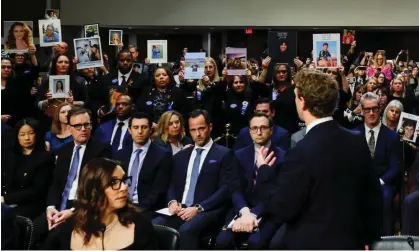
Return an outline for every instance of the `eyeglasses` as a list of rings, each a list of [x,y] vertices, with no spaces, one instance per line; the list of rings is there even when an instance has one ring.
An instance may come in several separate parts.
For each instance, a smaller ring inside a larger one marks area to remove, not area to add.
[[[1,69],[12,69],[12,66],[4,65],[3,66],[2,64]]]
[[[92,123],[88,122],[90,123],[79,124],[69,125],[79,131],[80,130],[81,130],[83,126],[85,129],[90,129],[92,125]]]
[[[376,106],[376,107],[363,108],[365,107],[361,108],[363,109],[363,112],[367,113],[371,113],[372,110],[373,113],[377,113],[379,111],[379,107]]]
[[[256,127],[258,126],[254,126],[249,128],[252,133],[256,133],[260,130],[262,133],[266,132],[271,128],[268,126],[264,126]]]
[[[128,176],[121,179],[115,179],[115,178],[111,180],[109,186],[114,190],[119,190],[121,188],[121,184],[123,183],[130,187],[132,183],[132,176]]]

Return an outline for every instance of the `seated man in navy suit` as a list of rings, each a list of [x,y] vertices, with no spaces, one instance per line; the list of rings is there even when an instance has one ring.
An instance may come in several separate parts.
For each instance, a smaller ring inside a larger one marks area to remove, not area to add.
[[[133,103],[132,99],[129,95],[123,94],[117,98],[116,103],[116,119],[111,120],[100,125],[96,130],[94,137],[99,139],[103,141],[104,143],[108,143],[112,145],[112,150],[113,154],[122,149],[126,145],[130,145],[132,142],[131,136],[128,130],[128,126],[129,120],[132,115],[133,111]]]
[[[364,94],[361,98],[361,106],[364,117],[365,123],[356,129],[361,132],[368,145],[373,162],[373,167],[380,179],[381,187],[383,198],[383,235],[394,235],[394,218],[393,201],[396,193],[400,167],[401,156],[399,140],[399,136],[393,131],[382,124],[380,120],[379,97],[378,95],[369,92]]]
[[[412,168],[416,173],[416,191],[413,192],[405,197],[404,202],[403,220],[402,229],[402,235],[414,235],[419,236],[419,155],[417,155],[414,163]]]
[[[285,151],[272,144],[271,139],[273,131],[273,122],[266,114],[257,112],[250,118],[249,127],[254,144],[248,146],[235,152],[234,165],[233,164],[234,172],[233,193],[232,197],[233,207],[228,214],[225,224],[227,225],[232,221],[235,216],[239,216],[233,224],[231,229],[223,229],[217,237],[216,245],[217,249],[229,249],[233,247],[233,240],[240,236],[247,239],[248,249],[262,249],[267,247],[271,239],[277,228],[277,224],[270,219],[265,213],[265,207],[254,192],[257,185],[257,168],[255,164],[256,158],[257,150],[263,146],[268,148],[275,153],[276,161],[273,169],[271,168],[273,176],[276,176],[276,169],[279,164],[284,159]],[[262,217],[259,227],[259,231],[254,232],[255,222]]]
[[[276,125],[273,126],[273,131],[271,140],[273,145],[277,146],[286,151],[290,146],[290,136],[287,130]],[[239,134],[235,142],[233,150],[236,151],[249,145],[253,145],[251,134],[248,127],[246,127],[241,129]],[[255,112],[261,112],[267,114],[272,120],[275,115],[275,111],[272,105],[269,100],[270,99],[262,98],[255,101]]]
[[[166,204],[165,197],[170,180],[171,161],[172,161],[171,155],[168,151],[149,140],[152,133],[152,122],[148,114],[144,113],[136,113],[129,119],[128,126],[129,134],[132,138],[133,143],[127,145],[116,153],[115,158],[121,162],[125,172],[132,176],[132,183],[129,189],[129,195],[133,203],[141,208],[143,212],[147,212],[147,215],[151,217],[155,210],[162,208]]]
[[[180,249],[199,249],[199,242],[202,235],[214,230],[219,230],[223,224],[224,214],[226,210],[226,204],[230,201],[231,195],[229,187],[229,181],[232,170],[233,151],[229,149],[214,143],[210,136],[212,125],[207,111],[203,110],[195,110],[190,113],[189,124],[190,133],[195,143],[193,147],[186,148],[176,154],[173,158],[173,166],[170,186],[168,192],[168,201],[169,212],[173,215],[159,217],[153,220],[154,224],[166,225],[178,229],[180,236]]]

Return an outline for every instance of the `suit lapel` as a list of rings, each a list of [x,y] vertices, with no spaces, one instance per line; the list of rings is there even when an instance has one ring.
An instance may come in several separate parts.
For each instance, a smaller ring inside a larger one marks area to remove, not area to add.
[[[190,147],[186,149],[183,151],[187,152],[187,157],[183,158],[182,159],[183,163],[181,165],[182,169],[181,170],[181,175],[180,173],[179,178],[182,182],[186,182],[186,180],[188,169],[189,161],[191,157],[191,155],[193,151],[194,147]],[[183,188],[182,191],[182,195],[184,191],[184,189]]]
[[[156,156],[158,155],[154,154],[156,148],[153,145],[153,143],[151,143],[147,152],[145,158],[143,162],[139,176],[139,180],[144,179],[146,179],[149,175],[149,173],[152,173],[155,164],[157,160]]]
[[[381,125],[380,130],[377,137],[377,140],[375,148],[374,155],[373,159],[375,160],[377,157],[377,153],[385,152],[383,151],[385,150],[381,148],[384,146],[382,143],[384,137],[386,137],[385,132],[384,125]]]
[[[124,170],[128,176],[131,175],[127,172],[129,171],[129,166],[132,152],[133,148],[132,144],[128,145],[127,144],[126,148],[123,148],[122,156],[123,166]]]
[[[71,168],[70,164],[71,166],[72,157],[75,144],[72,141],[72,143],[68,145],[68,149],[65,151],[63,151],[63,155],[61,155],[62,159],[59,161],[62,163],[63,171],[63,177],[66,181],[70,168]]]
[[[199,174],[197,182],[198,184],[201,178],[204,174],[207,168],[209,168],[210,160],[216,160],[217,152],[216,145],[214,142],[204,160],[200,171]]]

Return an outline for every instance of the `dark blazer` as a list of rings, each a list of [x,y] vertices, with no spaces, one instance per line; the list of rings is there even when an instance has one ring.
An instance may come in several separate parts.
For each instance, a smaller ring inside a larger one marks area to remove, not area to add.
[[[45,210],[45,204],[46,196],[51,180],[52,174],[54,167],[54,158],[52,154],[43,150],[38,150],[27,156],[19,155],[11,151],[2,151],[2,177],[1,182],[2,186],[1,193],[4,198],[6,204],[10,205],[17,204],[18,206],[16,212],[26,217],[33,217],[38,215]]]
[[[99,126],[96,130],[93,136],[98,139],[102,141],[103,143],[110,144],[111,142],[112,134],[116,123],[116,119],[113,119],[113,120],[105,122],[105,123],[99,125]],[[132,139],[131,135],[127,129],[126,133],[123,136],[123,147],[132,144]],[[119,141],[114,143],[119,144]]]
[[[271,139],[272,145],[276,146],[286,151],[290,146],[290,136],[287,130],[283,128],[276,125],[273,126],[273,131]],[[250,134],[250,129],[247,127],[241,129],[239,134],[235,142],[235,144],[233,150],[236,151],[245,147],[249,145],[253,144],[253,141]]]
[[[53,177],[52,184],[49,190],[47,200],[47,206],[54,206],[58,209],[61,203],[62,194],[64,190],[66,183],[67,178],[70,168],[70,164],[72,159],[73,151],[75,145],[73,141],[72,143],[67,144],[60,149],[57,155],[56,164]],[[103,143],[99,140],[92,138],[88,141],[81,163],[80,168],[82,168],[91,160],[95,158],[103,157],[108,158],[112,158],[112,150],[110,145]]]
[[[159,209],[165,206],[165,198],[170,180],[170,176],[172,157],[170,153],[163,148],[152,142],[151,142],[150,146],[145,157],[139,176],[138,190],[139,206],[145,210],[154,210]],[[121,161],[124,171],[128,174],[130,160],[133,148],[132,143],[117,152],[114,158]]]
[[[127,81],[127,85],[123,88],[127,88],[127,92],[133,99],[133,103],[139,97],[141,93],[143,88],[150,85],[147,77],[140,74],[134,71],[132,71],[129,77],[126,81]],[[107,104],[103,104],[109,106],[110,94],[110,89],[116,89],[119,85],[118,72],[112,72],[114,73],[107,74],[103,76],[99,79],[99,81],[103,86],[105,88],[104,92],[105,92],[107,96],[106,100],[109,102]]]
[[[314,126],[296,146],[288,150],[276,178],[269,174],[270,167],[266,165],[260,167],[258,178],[259,186],[257,190],[259,196],[265,204],[268,212],[272,214],[277,222],[287,224],[285,235],[285,249],[363,249],[364,245],[380,238],[382,222],[382,205],[381,188],[378,177],[372,167],[372,162],[366,142],[359,133],[349,131],[341,127],[333,120]],[[271,189],[273,183],[277,188]]]
[[[154,140],[154,143],[164,148],[168,151],[173,155],[173,151],[170,143],[166,142],[162,142],[164,141],[159,137]],[[191,144],[195,144],[194,143],[192,139],[186,136],[179,142],[184,146]]]
[[[157,122],[159,118],[158,114],[154,114],[153,107],[152,102],[153,104],[153,92],[156,91],[154,87],[146,87],[142,92],[140,97],[136,100],[136,110],[141,112],[145,112],[151,115],[153,122]],[[172,109],[177,111],[181,113],[184,118],[187,118],[187,114],[189,110],[186,104],[186,97],[184,91],[176,86],[172,86],[167,90],[171,92],[169,99],[173,103],[171,107]]]
[[[204,161],[200,171],[195,189],[194,198],[194,204],[200,204],[206,212],[207,211],[216,210],[224,207],[225,205],[230,199],[231,194],[229,190],[229,179],[232,171],[233,151],[217,144],[213,143]],[[195,147],[190,147],[181,151],[174,156],[173,157],[173,166],[170,185],[168,192],[168,202],[175,200],[181,202],[183,196],[190,157]]]
[[[254,144],[252,144],[235,152],[234,165],[233,164],[234,171],[233,178],[235,181],[233,186],[234,190],[232,196],[232,200],[235,214],[238,214],[240,210],[244,207],[249,207],[252,213],[260,216],[265,213],[265,207],[263,203],[257,196],[255,192],[255,188],[258,184],[253,184],[254,173],[255,153]],[[276,161],[274,165],[271,169],[272,175],[276,176],[278,166],[284,160],[285,151],[278,147],[272,146],[269,151],[274,151],[275,153]]]
[[[400,139],[396,132],[392,131],[387,126],[381,125],[379,133],[377,139],[376,146],[373,159],[373,167],[379,177],[383,180],[386,185],[393,185],[397,184],[397,180],[399,177],[398,173],[400,168],[401,162],[401,154],[399,140]],[[356,128],[361,134],[366,142],[365,133],[365,128],[364,123]]]

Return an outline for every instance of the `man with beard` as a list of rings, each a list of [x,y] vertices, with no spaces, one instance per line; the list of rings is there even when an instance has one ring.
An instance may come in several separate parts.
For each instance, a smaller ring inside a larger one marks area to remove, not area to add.
[[[148,79],[144,76],[132,70],[133,65],[133,61],[132,54],[127,50],[120,50],[117,56],[117,70],[109,74],[105,75],[99,80],[100,82],[106,90],[108,103],[102,105],[98,112],[99,117],[103,120],[107,120],[115,114],[115,104],[116,96],[119,96],[121,94],[129,94],[134,102],[137,99],[141,93],[142,89],[146,86],[150,85]]]

